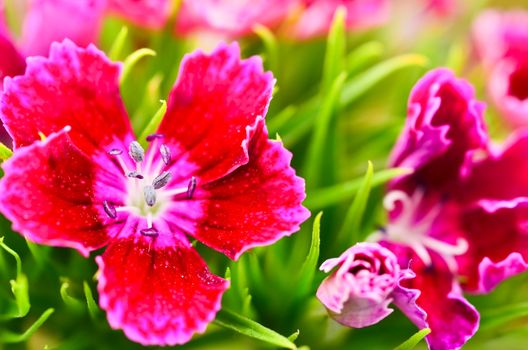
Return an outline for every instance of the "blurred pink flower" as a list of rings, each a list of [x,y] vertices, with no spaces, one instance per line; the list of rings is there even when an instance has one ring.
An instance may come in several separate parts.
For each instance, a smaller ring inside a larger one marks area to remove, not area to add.
[[[292,35],[297,38],[303,39],[307,39],[315,37],[325,36],[329,30],[336,11],[341,5],[346,11],[346,28],[350,30],[359,30],[366,29],[378,26],[386,22],[389,17],[390,1],[386,0],[302,0],[303,8],[297,21],[293,24]]]
[[[391,302],[407,313],[415,315],[416,319],[421,319],[424,325],[425,313],[416,304],[416,299],[419,295],[419,291],[405,288],[400,285],[401,281],[413,278],[414,274],[408,269],[402,270],[398,264],[396,256],[389,250],[375,243],[358,243],[347,250],[339,257],[325,261],[321,266],[321,270],[327,273],[337,267],[335,271],[322,282],[317,291],[317,297],[327,309],[332,318],[344,325],[356,328],[366,327],[377,323],[394,311],[388,307]]]
[[[489,10],[482,13],[475,22],[473,28],[473,36],[477,52],[488,74],[488,91],[494,103],[503,115],[515,126],[528,126],[528,44],[528,12],[522,10],[506,12],[502,12],[495,10]]]
[[[107,0],[110,11],[123,17],[139,25],[146,27],[158,29],[164,26],[169,17],[173,2],[172,0]]]

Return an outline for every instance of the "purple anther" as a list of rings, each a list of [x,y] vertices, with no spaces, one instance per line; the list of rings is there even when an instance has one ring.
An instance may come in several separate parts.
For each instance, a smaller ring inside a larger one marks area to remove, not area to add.
[[[140,232],[143,235],[149,237],[156,237],[160,234],[159,233],[155,228],[151,227],[152,228],[141,229]]]
[[[106,200],[104,200],[103,203],[103,208],[105,212],[110,218],[115,219],[117,216],[117,212],[115,206]]]
[[[196,178],[193,176],[192,176],[189,182],[187,192],[187,198],[190,199],[193,197],[194,192],[196,188]]]
[[[153,180],[152,185],[154,189],[159,189],[167,185],[171,179],[172,177],[170,172],[168,171],[166,171],[159,175]]]
[[[163,144],[160,146],[160,150],[159,150],[163,161],[167,166],[171,160],[171,152],[169,147]]]
[[[110,155],[115,156],[120,155],[124,152],[120,149],[118,149],[114,148],[107,152]]]
[[[132,159],[137,163],[143,162],[145,154],[143,147],[136,141],[132,141],[129,146],[129,154]]]
[[[163,134],[155,133],[147,136],[146,139],[147,142],[151,142],[155,140],[156,139],[160,139],[164,138],[164,136]]]
[[[144,178],[143,175],[142,175],[136,171],[131,171],[127,173],[127,177],[139,179],[143,179]]]
[[[155,205],[156,201],[156,193],[154,187],[150,185],[148,185],[144,187],[144,198],[147,204],[147,205],[151,207]]]

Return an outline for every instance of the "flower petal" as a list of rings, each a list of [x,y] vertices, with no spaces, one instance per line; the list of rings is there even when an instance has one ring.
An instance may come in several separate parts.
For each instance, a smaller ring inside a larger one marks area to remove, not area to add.
[[[203,261],[187,241],[173,239],[169,242],[167,236],[163,242],[149,237],[136,236],[118,240],[111,244],[102,257],[96,257],[100,271],[98,287],[101,307],[106,310],[110,325],[115,329],[123,329],[128,338],[144,345],[169,345],[182,344],[190,340],[193,334],[204,332],[208,323],[212,321],[220,307],[221,296],[228,286],[229,282],[210,273]]]
[[[528,239],[527,230],[528,206],[524,203],[511,208],[503,207],[491,212],[481,207],[466,211],[462,216],[462,224],[467,236],[466,240],[470,243],[468,252],[457,259],[459,267],[459,272],[463,277],[463,288],[468,291],[476,293],[486,293],[494,289],[500,282],[509,277],[522,272],[528,269]]]
[[[3,88],[3,81],[4,77],[9,76],[15,76],[23,73],[25,68],[25,63],[23,58],[18,51],[9,37],[5,31],[4,33],[0,27],[0,52],[2,53],[0,56],[0,92]]]
[[[116,139],[124,140],[132,134],[130,124],[120,96],[118,81],[119,66],[110,62],[102,52],[91,46],[85,49],[79,48],[67,39],[62,44],[52,43],[50,58],[33,57],[28,59],[28,65],[24,75],[6,81],[4,93],[0,101],[0,117],[14,140],[15,147],[27,146],[40,138],[39,132],[47,135],[60,130],[67,126],[71,126],[70,136],[75,145],[88,154],[109,144]]]
[[[172,1],[168,0],[109,0],[109,6],[110,10],[128,19],[137,24],[151,28],[161,28],[166,22],[170,14],[172,3]]]
[[[105,223],[101,218],[101,208],[95,204],[94,191],[98,166],[74,145],[66,131],[51,135],[44,141],[38,141],[30,146],[18,150],[15,155],[3,164],[5,175],[0,181],[0,192],[3,196],[0,202],[0,210],[13,224],[13,228],[34,242],[56,246],[73,247],[86,256],[92,251],[106,245],[110,237],[108,233],[113,222]]]
[[[435,69],[424,76],[415,86],[410,96],[407,122],[398,142],[393,151],[391,157],[390,165],[415,169],[414,173],[399,179],[394,183],[404,187],[409,187],[410,193],[418,186],[439,191],[444,190],[469,172],[470,162],[475,151],[487,148],[487,138],[482,114],[484,105],[475,99],[473,88],[466,81],[456,78],[452,72],[446,69]]]
[[[212,183],[197,188],[193,202],[202,208],[202,214],[196,218],[197,224],[187,232],[194,238],[236,260],[245,251],[253,247],[270,244],[297,231],[300,224],[308,218],[310,214],[301,204],[305,197],[304,181],[295,175],[295,171],[290,165],[291,155],[280,142],[269,140],[261,118],[256,125],[248,130],[248,134],[255,133],[249,148],[249,163],[239,168],[229,175]],[[186,216],[187,212],[179,215]]]
[[[199,52],[187,56],[182,62],[179,78],[170,95],[167,112],[157,132],[166,135],[166,143],[175,144],[180,156],[174,160],[173,167],[180,177],[196,176],[202,182],[208,182],[219,178],[248,162],[247,139],[246,128],[255,124],[257,117],[266,115],[274,83],[271,73],[264,73],[261,60],[257,56],[241,61],[239,46],[235,43],[229,46],[222,45],[209,55]],[[180,173],[190,168],[194,168],[192,173],[187,174]],[[189,168],[189,163],[196,165]]]
[[[106,0],[31,0],[28,12],[24,20],[22,32],[22,50],[26,56],[42,55],[47,56],[52,42],[61,41],[67,38],[71,40],[80,46],[86,46],[97,41],[104,11]]]

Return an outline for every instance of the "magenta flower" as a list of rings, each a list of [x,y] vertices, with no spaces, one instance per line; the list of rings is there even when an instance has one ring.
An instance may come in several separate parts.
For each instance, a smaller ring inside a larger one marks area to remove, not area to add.
[[[300,205],[304,197],[304,183],[289,165],[292,156],[279,142],[269,140],[264,122],[274,83],[271,73],[264,73],[259,57],[241,60],[237,44],[221,46],[209,55],[198,52],[184,57],[177,82],[170,95],[167,112],[156,133],[148,137],[149,146],[146,152],[135,139],[119,93],[118,81],[120,66],[111,62],[93,46],[83,49],[66,40],[63,44],[53,44],[49,58],[30,58],[25,75],[8,80],[0,104],[0,115],[15,143],[15,155],[3,165],[5,176],[0,182],[0,211],[13,222],[13,229],[35,242],[56,246],[73,247],[86,256],[92,251],[108,245],[106,251],[96,259],[100,269],[98,287],[101,307],[106,310],[110,326],[121,328],[130,339],[143,344],[171,345],[186,343],[195,332],[203,332],[220,307],[221,297],[229,282],[212,274],[189,242],[188,235],[234,260],[251,247],[270,244],[296,231],[310,213]],[[44,141],[39,141],[41,133],[48,135]]]
[[[487,148],[487,139],[482,116],[483,104],[475,100],[473,89],[465,81],[456,79],[450,71],[438,68],[429,73],[417,83],[410,96],[407,122],[391,157],[390,165],[413,168],[414,173],[391,182],[384,204],[389,213],[389,223],[383,231],[374,237],[397,256],[400,266],[409,266],[416,275],[415,279],[403,281],[403,287],[420,290],[420,295],[416,304],[427,313],[426,324],[432,331],[427,340],[431,350],[458,349],[477,331],[479,319],[478,311],[464,299],[458,279],[461,274],[461,262],[476,243],[475,237],[467,236],[461,226],[460,217],[464,207],[455,200],[461,183],[472,172],[473,159],[478,151],[484,152]],[[410,317],[419,326],[423,325]]]
[[[108,7],[110,11],[119,15],[135,23],[146,27],[158,29],[164,26],[171,12],[173,0],[109,0],[108,1]]]
[[[528,48],[526,44],[528,40],[528,12],[522,11],[501,12],[493,10],[488,10],[480,15],[474,23],[473,33],[476,49],[489,75],[488,88],[489,94],[495,104],[504,116],[515,126],[528,126]]]
[[[378,26],[384,23],[388,20],[390,7],[390,2],[386,0],[301,0],[304,6],[299,19],[295,24],[293,30],[293,36],[302,39],[324,36],[328,33],[336,10],[341,6],[346,10],[346,27],[350,30],[359,30],[366,29]]]
[[[298,5],[300,0],[189,0],[183,0],[178,15],[176,27],[176,32],[180,35],[185,35],[196,32],[212,32],[229,37],[240,37],[253,34],[253,28],[259,24],[271,28],[275,28],[283,22],[294,8]]]
[[[409,269],[402,270],[398,264],[396,256],[389,250],[375,243],[358,243],[343,253],[340,257],[327,260],[322,265],[320,269],[327,273],[337,267],[335,271],[322,282],[317,292],[317,297],[327,309],[332,318],[338,322],[349,327],[360,328],[372,325],[382,320],[394,311],[387,306],[392,302],[407,313],[412,315],[424,324],[425,313],[416,305],[416,299],[419,295],[419,291],[405,288],[401,286],[400,282],[415,276]]]

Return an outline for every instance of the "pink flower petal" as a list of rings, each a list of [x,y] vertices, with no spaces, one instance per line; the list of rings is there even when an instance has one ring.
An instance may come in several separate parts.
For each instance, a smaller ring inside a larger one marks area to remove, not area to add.
[[[208,323],[212,321],[220,307],[221,296],[228,287],[229,282],[210,273],[204,262],[186,240],[173,239],[169,242],[163,242],[147,237],[138,236],[125,239],[119,239],[111,244],[102,257],[97,258],[100,273],[98,287],[101,307],[106,310],[110,325],[115,329],[123,329],[128,338],[144,345],[171,345],[182,344],[190,340],[193,334],[204,332]]]
[[[14,44],[8,36],[6,32],[3,32],[0,28],[0,53],[1,51],[0,60],[0,83],[2,83],[4,79],[4,77],[9,76],[9,77],[18,75],[24,73],[25,63],[23,58],[14,45]],[[4,88],[1,84],[0,87],[0,92]]]
[[[24,20],[22,34],[22,50],[26,56],[41,55],[47,56],[52,42],[61,41],[67,38],[71,40],[80,46],[86,46],[97,41],[104,11],[106,0],[31,0],[29,4],[29,10]]]
[[[163,27],[169,17],[172,4],[173,1],[169,0],[108,0],[110,10],[115,13],[126,18],[139,25],[151,28],[159,28]]]
[[[113,222],[105,223],[100,217],[101,207],[94,202],[94,190],[97,171],[103,171],[73,144],[66,130],[52,135],[44,141],[38,141],[15,152],[14,156],[3,164],[5,175],[0,181],[0,192],[2,196],[0,203],[0,210],[13,224],[13,230],[18,231],[31,240],[43,244],[75,248],[84,255],[107,244],[110,238],[108,231]]]
[[[267,132],[263,124],[263,120],[259,119],[256,125],[248,130],[248,134],[255,133],[248,148],[249,163],[240,167],[230,174],[197,190],[195,202],[204,210],[193,231],[188,231],[194,238],[236,260],[245,251],[256,246],[268,245],[299,230],[299,225],[311,215],[301,204],[305,197],[304,181],[295,175],[295,171],[290,165],[291,155],[280,142],[267,140]]]
[[[301,13],[300,17],[295,24],[293,31],[294,36],[301,39],[308,39],[314,37],[326,36],[331,26],[336,10],[341,6],[346,9],[346,28],[350,30],[362,30],[378,26],[386,22],[389,16],[390,1],[384,0],[301,0],[304,4],[305,8]]]
[[[483,114],[484,105],[475,99],[473,88],[466,81],[456,78],[448,69],[435,69],[424,76],[413,89],[409,102],[407,122],[397,144],[393,150],[390,162],[390,166],[406,167],[413,168],[415,172],[398,180],[392,184],[399,184],[412,193],[417,185],[429,190],[441,191],[454,184],[467,174],[475,151],[487,148],[487,136],[484,125]]]
[[[239,46],[235,43],[229,46],[222,45],[209,55],[199,52],[186,56],[182,62],[179,77],[170,95],[167,113],[160,126],[158,132],[165,135],[165,141],[180,150],[179,158],[174,160],[173,169],[189,168],[193,173],[185,174],[180,169],[180,176],[185,177],[196,176],[202,183],[215,180],[231,172],[248,161],[247,139],[246,128],[255,124],[258,116],[265,116],[271,96],[274,81],[270,72],[264,74],[260,58],[254,57],[241,61]],[[189,163],[194,164],[196,169],[189,167]]]
[[[120,96],[118,81],[119,66],[110,62],[101,51],[92,46],[85,49],[78,48],[69,39],[60,44],[52,44],[49,58],[34,57],[28,59],[28,65],[25,74],[5,82],[5,90],[0,101],[0,117],[14,140],[15,148],[29,145],[40,138],[39,133],[48,134],[59,131],[66,126],[71,126],[70,136],[77,147],[89,154],[110,144],[116,139],[123,140],[131,137],[132,133],[129,121]]]

